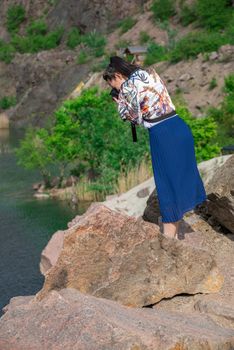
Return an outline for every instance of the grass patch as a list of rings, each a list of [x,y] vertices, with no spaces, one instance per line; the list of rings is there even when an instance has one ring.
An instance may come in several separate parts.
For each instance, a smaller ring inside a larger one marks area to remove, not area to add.
[[[7,30],[11,33],[18,32],[20,25],[25,19],[25,10],[24,6],[20,4],[15,4],[17,5],[12,5],[8,7],[6,17],[6,24]]]
[[[120,28],[120,33],[122,34],[128,31],[129,30],[136,24],[137,20],[132,18],[133,17],[127,17],[118,22],[117,26]]]

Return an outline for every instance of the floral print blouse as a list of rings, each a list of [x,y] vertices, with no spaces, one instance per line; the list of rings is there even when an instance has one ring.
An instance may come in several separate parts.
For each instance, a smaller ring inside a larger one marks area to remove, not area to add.
[[[122,120],[128,120],[135,124],[142,125],[147,128],[151,127],[160,122],[150,123],[143,120],[143,116],[148,119],[153,119],[168,113],[176,109],[171,99],[164,83],[154,69],[150,68],[148,71],[141,69],[135,70],[122,84],[119,91],[118,102],[118,111]]]

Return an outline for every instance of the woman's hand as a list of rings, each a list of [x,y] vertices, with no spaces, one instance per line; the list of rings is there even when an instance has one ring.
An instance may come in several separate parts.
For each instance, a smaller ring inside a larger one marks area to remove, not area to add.
[[[118,103],[118,99],[115,97],[113,97],[113,100],[117,103]]]

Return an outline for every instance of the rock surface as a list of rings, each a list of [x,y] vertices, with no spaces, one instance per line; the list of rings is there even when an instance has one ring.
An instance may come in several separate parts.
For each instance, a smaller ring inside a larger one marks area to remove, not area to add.
[[[58,290],[68,287],[72,287],[85,293],[118,301],[125,305],[136,307],[149,305],[157,302],[164,298],[168,298],[181,293],[211,293],[219,291],[223,283],[223,278],[217,268],[215,260],[209,252],[185,245],[180,241],[168,238],[160,233],[157,225],[146,222],[142,218],[137,219],[115,212],[100,203],[89,208],[87,212],[79,219],[77,223],[65,232],[63,246],[56,264],[46,272],[44,286],[36,295],[36,299],[41,300],[51,290]]]
[[[58,291],[50,291],[42,301],[36,303],[34,299],[28,298],[9,308],[0,320],[0,350],[40,350],[44,349],[65,350],[154,350],[232,350],[234,346],[234,331],[229,328],[219,326],[208,316],[195,311],[192,315],[186,315],[182,312],[148,308],[136,309],[121,305],[117,302],[84,294],[72,288],[68,288]]]
[[[193,314],[194,311],[200,311],[204,314],[208,313],[212,319],[220,325],[225,327],[227,326],[234,329],[234,292],[234,242],[224,235],[217,232],[203,219],[198,215],[193,213],[183,221],[180,234],[180,239],[182,239],[184,243],[199,248],[201,248],[213,254],[217,263],[217,265],[224,277],[224,284],[218,293],[212,294],[197,294],[192,296],[186,295],[176,296],[170,299],[165,299],[154,305],[153,307],[157,309],[162,308],[166,310],[179,310],[184,313],[185,318],[187,314]]]
[[[212,179],[209,182],[206,187],[208,194],[207,211],[220,223],[228,229],[234,234],[234,155],[232,155],[222,166],[218,168]]]

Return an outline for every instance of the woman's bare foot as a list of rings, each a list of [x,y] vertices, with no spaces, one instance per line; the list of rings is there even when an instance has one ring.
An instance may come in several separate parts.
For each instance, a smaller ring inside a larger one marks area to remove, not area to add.
[[[178,235],[179,227],[179,221],[175,222],[167,223],[163,223],[163,234],[169,238],[173,238],[178,240],[179,239]]]

